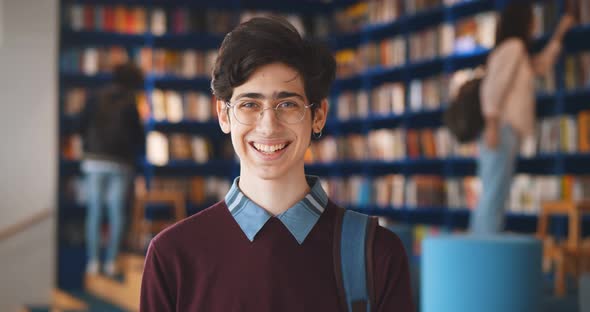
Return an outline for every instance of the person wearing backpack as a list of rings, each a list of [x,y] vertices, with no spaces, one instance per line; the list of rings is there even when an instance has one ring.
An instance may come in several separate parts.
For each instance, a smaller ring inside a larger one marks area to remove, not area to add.
[[[108,276],[116,275],[116,262],[124,226],[124,210],[135,169],[136,159],[141,154],[145,140],[143,128],[136,105],[136,91],[143,86],[143,74],[135,64],[127,63],[115,67],[113,73],[113,83],[100,89],[95,94],[91,94],[80,117],[80,127],[84,151],[81,167],[86,182],[88,203],[86,221],[87,274],[97,274],[100,269],[99,245],[103,206],[106,208],[110,230],[103,270]]]
[[[211,87],[215,96],[220,128],[231,137],[233,147],[240,160],[240,174],[223,200],[204,210],[162,231],[151,240],[146,257],[141,286],[140,311],[254,311],[258,312],[341,311],[414,311],[410,287],[408,261],[402,242],[394,233],[378,225],[374,218],[341,208],[331,201],[323,189],[318,177],[305,174],[304,157],[313,137],[318,139],[326,122],[329,88],[335,77],[336,64],[332,53],[322,45],[303,38],[287,20],[279,17],[257,17],[239,25],[224,38],[213,70]]]
[[[531,1],[512,1],[502,10],[496,30],[496,45],[487,60],[487,71],[480,85],[480,100],[484,123],[479,143],[478,174],[482,184],[482,190],[478,204],[470,219],[470,231],[479,234],[493,234],[503,231],[505,204],[509,196],[512,178],[515,168],[516,159],[522,142],[533,140],[535,128],[535,95],[534,80],[536,75],[543,75],[551,70],[561,50],[563,36],[574,25],[574,19],[567,13],[562,16],[555,31],[547,44],[539,53],[534,55],[529,52],[533,28],[533,14]]]

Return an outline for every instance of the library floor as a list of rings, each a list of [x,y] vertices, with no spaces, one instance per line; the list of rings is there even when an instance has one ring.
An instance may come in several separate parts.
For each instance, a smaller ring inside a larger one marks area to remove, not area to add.
[[[122,274],[113,279],[100,275],[86,277],[84,290],[67,291],[55,290],[52,306],[25,306],[21,312],[71,312],[75,311],[108,312],[138,311],[141,278],[144,257],[138,255],[130,254],[122,254],[120,260]],[[569,293],[561,298],[553,297],[553,281],[551,275],[546,275],[544,289],[545,296],[542,304],[543,310],[540,312],[579,312],[576,282],[570,280],[568,284]]]

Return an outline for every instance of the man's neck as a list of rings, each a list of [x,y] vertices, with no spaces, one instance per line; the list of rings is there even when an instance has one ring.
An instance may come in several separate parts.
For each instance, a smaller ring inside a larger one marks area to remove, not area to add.
[[[278,179],[266,180],[253,175],[244,174],[240,176],[239,183],[239,187],[242,193],[255,203],[275,216],[282,213],[290,208],[305,197],[310,191],[304,172],[296,174],[286,175]]]

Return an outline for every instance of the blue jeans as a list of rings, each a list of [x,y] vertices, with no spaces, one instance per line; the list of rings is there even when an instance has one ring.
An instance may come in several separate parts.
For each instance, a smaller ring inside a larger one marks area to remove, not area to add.
[[[470,222],[470,231],[475,234],[492,234],[502,232],[504,225],[505,206],[510,193],[512,179],[515,169],[516,157],[518,150],[519,142],[517,134],[509,125],[502,125],[499,131],[499,141],[498,146],[494,149],[488,148],[482,137],[479,142],[479,153],[477,173],[482,184],[482,188],[477,208],[472,212]]]
[[[123,228],[125,215],[124,211],[131,178],[131,173],[126,170],[118,170],[113,168],[108,170],[92,171],[85,171],[88,194],[88,207],[86,219],[86,244],[88,261],[99,261],[100,228],[102,219],[103,206],[106,206],[110,225],[110,240],[108,244],[105,259],[107,262],[116,260],[118,254]]]

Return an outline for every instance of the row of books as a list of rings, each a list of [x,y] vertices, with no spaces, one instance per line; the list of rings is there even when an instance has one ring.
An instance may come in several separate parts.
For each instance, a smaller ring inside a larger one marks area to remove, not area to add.
[[[375,206],[383,209],[407,207],[409,209],[418,209],[429,208],[440,209],[444,208],[455,209],[462,209],[466,208],[473,209],[477,202],[481,187],[478,179],[474,177],[456,178],[446,178],[441,176],[425,175],[404,176],[395,174],[372,178],[361,176],[335,177],[322,180],[322,184],[331,199],[340,205],[360,207]]]
[[[565,85],[566,89],[574,89],[586,87],[590,86],[590,52],[587,51],[579,53],[567,55],[565,59],[565,68],[564,73]]]
[[[475,142],[467,144],[458,144],[446,128],[442,127],[437,129],[414,129],[408,128],[382,129],[372,130],[366,135],[355,134],[339,137],[328,136],[321,140],[312,143],[312,158],[314,162],[327,163],[342,160],[349,160],[360,161],[373,160],[392,161],[417,158],[442,159],[454,156],[459,157],[475,157],[478,153],[478,148]],[[575,115],[564,115],[548,117],[540,120],[537,125],[538,130],[534,139],[522,145],[520,153],[522,157],[531,157],[538,154],[569,153],[590,153],[590,111],[582,111]]]
[[[91,93],[95,89],[91,88],[74,87],[70,88],[65,88],[63,94],[62,92],[60,101],[62,109],[62,114],[65,116],[72,117],[76,116],[82,112]],[[137,93],[137,106],[141,119],[145,121],[151,116],[151,112],[145,92],[141,91]]]
[[[60,68],[61,72],[80,73],[87,75],[95,75],[101,73],[111,73],[114,67],[131,59],[138,64],[144,73],[149,73],[157,76],[170,75],[183,78],[209,77],[217,56],[217,50],[201,51],[192,49],[182,50],[152,49],[148,47],[135,48],[128,51],[124,47],[118,46],[112,46],[108,47],[77,47],[69,48],[62,53],[60,61]]]
[[[404,84],[399,82],[385,83],[375,88],[370,92],[366,90],[350,91],[344,91],[340,93],[337,99],[336,115],[339,120],[348,120],[354,118],[365,118],[372,114],[379,115],[393,114],[400,115],[406,111],[415,112],[438,109],[449,100],[449,90],[457,89],[457,82],[454,76],[444,75],[436,75],[422,79],[410,80],[409,89],[407,93],[408,101],[406,101],[406,89]]]
[[[396,129],[380,129],[370,131],[367,136],[356,134],[341,137],[327,136],[321,140],[313,142],[311,147],[312,155],[311,162],[326,163],[345,160],[360,161],[378,160],[383,161],[394,161],[418,158],[441,159],[453,156],[460,157],[472,157],[478,154],[476,143],[462,144],[457,143],[446,128],[430,129],[410,129],[398,128]]]
[[[213,142],[209,138],[178,133],[174,133],[166,135],[155,131],[150,131],[147,136],[147,160],[152,164],[162,166],[167,164],[172,160],[189,160],[201,165],[212,159],[234,159],[234,152],[231,143],[228,139],[222,141],[219,147],[215,146]],[[83,149],[82,140],[79,134],[74,134],[65,136],[60,139],[61,158],[65,160],[80,160],[83,155]]]
[[[571,175],[559,176],[544,176],[519,174],[514,177],[512,184],[510,197],[507,204],[511,212],[537,214],[540,210],[540,206],[543,201],[558,200],[579,200],[590,197],[590,176],[585,175],[575,176]]]
[[[223,199],[229,190],[232,182],[231,179],[212,176],[202,177],[204,176],[184,177],[163,177],[157,176],[150,179],[150,191],[166,191],[181,192],[186,195],[187,202],[198,205],[211,204]],[[140,176],[136,179],[135,186],[135,194],[142,194],[147,191],[144,177]]]
[[[463,83],[472,78],[483,75],[483,69],[479,68],[458,70],[450,74],[441,74],[419,79],[415,79],[409,82],[409,90],[406,91],[406,84],[399,82],[385,83],[375,88],[369,93],[365,90],[352,91],[346,90],[340,93],[337,99],[338,103],[336,115],[340,121],[355,118],[365,118],[371,114],[402,114],[406,111],[416,112],[441,108],[455,95],[458,89]],[[567,56],[564,74],[566,88],[571,89],[584,88],[590,86],[590,53],[586,52]],[[552,93],[556,91],[556,73],[552,70],[543,76],[536,79],[536,90],[540,93]]]
[[[340,22],[345,25],[339,29],[344,32],[348,32],[357,31],[365,25],[374,25],[394,22],[402,16],[438,7],[442,5],[449,6],[455,5],[462,2],[467,2],[471,0],[408,0],[404,1],[392,0],[370,0],[364,3],[352,5],[342,10],[338,11],[335,17],[336,21],[348,21],[348,23]],[[559,5],[557,1],[551,0],[549,1],[539,1],[534,4],[533,8],[534,28],[534,35],[539,36],[553,30],[559,17]],[[590,4],[582,0],[578,5],[576,0],[576,6],[572,12],[576,13],[578,20],[582,23],[590,22]]]
[[[442,4],[442,0],[406,0],[402,1],[396,0],[368,0],[370,1],[361,2],[336,11],[333,17],[336,24],[335,29],[340,32],[355,32],[360,30],[364,25],[371,24],[380,24],[392,22],[406,14],[413,14],[417,12],[438,6]]]
[[[235,25],[236,18],[232,12],[212,9],[176,7],[171,9],[157,8],[148,8],[140,6],[110,5],[75,4],[66,7],[63,21],[65,26],[74,31],[87,31],[110,32],[129,34],[142,34],[149,32],[155,35],[162,35],[168,33],[204,32],[215,33],[228,33]]]
[[[541,153],[553,153],[557,152],[570,153],[574,153],[578,152],[585,153],[590,152],[590,111],[580,111],[577,115],[566,115],[554,116],[542,119],[538,124],[536,150]]]
[[[358,49],[357,60],[358,64],[354,70],[357,73],[362,72],[368,69],[376,67],[390,68],[403,65],[406,59],[406,43],[402,36],[397,36],[392,38],[388,38],[379,42],[370,42],[366,44],[362,44]]]
[[[173,133],[168,135],[155,131],[150,131],[147,136],[147,148],[146,157],[149,163],[160,166],[167,165],[170,161],[179,160],[193,161],[198,164],[203,164],[212,159],[221,160],[230,160],[235,159],[235,154],[229,138],[225,138],[219,142],[214,142],[209,138],[201,136],[197,136],[178,133]]]
[[[215,108],[215,102],[213,97],[208,93],[193,91],[180,92],[171,90],[154,89],[151,95],[152,110],[153,112],[152,116],[154,120],[159,121],[179,122],[182,121],[196,121],[203,122],[215,119],[217,118],[217,112]]]
[[[409,209],[439,209],[443,208],[454,209],[476,209],[482,189],[481,181],[476,177],[466,177],[460,178],[429,175],[420,175],[406,176],[393,174],[372,178],[361,176],[351,176],[343,178],[335,178],[323,179],[322,182],[329,196],[336,202],[342,205],[359,207],[374,206],[385,209],[405,207]],[[570,175],[560,176],[552,176],[517,174],[514,178],[506,204],[507,212],[515,213],[538,214],[542,201],[559,200],[578,200],[590,197],[590,176],[585,175],[577,176]]]
[[[138,64],[142,64],[139,58],[140,53],[130,56],[125,48],[121,46],[108,46],[110,47],[82,48],[68,48],[61,52],[59,65],[61,72],[74,73],[82,73],[88,75],[95,75],[101,73],[111,73],[116,65],[128,62],[131,59]],[[142,69],[146,69],[142,65]]]
[[[186,195],[186,198],[189,203],[199,205],[214,203],[223,199],[229,190],[232,181],[226,178],[222,178],[213,176],[175,177],[173,178],[157,176],[150,179],[150,191],[166,191],[181,192]],[[83,176],[71,176],[64,179],[62,186],[63,190],[62,194],[66,202],[73,203],[80,205],[86,205],[88,197],[87,190],[85,184],[85,180]],[[138,195],[147,193],[146,180],[144,176],[138,175],[134,181],[134,194]]]
[[[338,68],[338,77],[343,78],[357,74],[374,67],[389,68],[401,65],[408,62],[416,62],[454,54],[468,53],[480,49],[488,49],[493,47],[495,38],[496,12],[488,12],[459,20],[453,25],[448,23],[429,28],[419,30],[410,34],[406,48],[406,39],[400,35],[379,41],[374,41],[363,44],[357,48],[338,51],[336,57]],[[410,52],[406,57],[406,49]]]
[[[113,5],[73,4],[65,8],[63,23],[65,28],[75,31],[88,31],[130,34],[141,34],[150,33],[157,36],[172,34],[207,33],[223,35],[229,32],[240,22],[246,21],[256,16],[267,15],[280,15],[286,18],[303,35],[308,34],[315,37],[324,37],[331,33],[332,24],[328,15],[317,14],[308,16],[263,10],[244,10],[240,11],[180,6],[171,8],[153,7],[149,8],[138,6]]]

